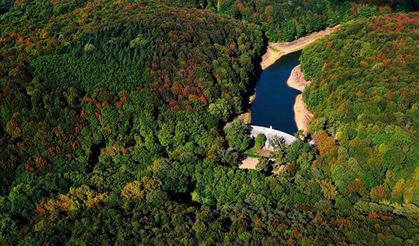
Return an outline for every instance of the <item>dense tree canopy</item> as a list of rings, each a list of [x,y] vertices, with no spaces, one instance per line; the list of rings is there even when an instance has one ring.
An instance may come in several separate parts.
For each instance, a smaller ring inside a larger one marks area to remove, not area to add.
[[[260,55],[266,46],[266,36],[272,39],[291,39],[345,20],[349,14],[347,2],[321,1],[134,1],[39,0],[35,1],[4,1],[0,3],[0,169],[0,244],[12,245],[55,244],[197,244],[332,244],[336,243],[414,245],[418,243],[417,172],[417,79],[415,74],[417,38],[414,33],[417,14],[397,15],[349,24],[326,42],[319,42],[303,53],[303,69],[314,84],[305,93],[306,100],[316,115],[313,125],[317,147],[299,140],[288,147],[278,138],[274,153],[275,165],[283,167],[283,172],[273,176],[267,171],[270,161],[263,159],[258,171],[237,169],[243,154],[252,144],[246,125],[233,118],[242,112],[254,78],[258,75]],[[362,5],[353,11],[366,17],[376,10],[375,6]],[[347,74],[355,74],[359,84],[352,85]],[[354,100],[334,110],[344,100]],[[375,87],[370,83],[374,77],[378,78]],[[368,107],[359,107],[363,99]],[[341,66],[347,73],[337,73]],[[328,79],[324,71],[333,75]]]
[[[370,0],[366,1],[362,0],[355,1],[337,0],[306,0],[302,1],[296,0],[235,0],[190,0],[188,1],[183,1],[183,4],[190,5],[195,3],[195,6],[211,10],[217,13],[221,13],[242,20],[260,25],[265,32],[266,36],[272,41],[290,41],[316,31],[320,31],[326,27],[335,25],[356,18],[366,18],[376,14],[388,13],[390,9],[399,10],[413,10],[418,8],[418,3],[414,0],[406,0],[400,1],[388,0]]]
[[[415,31],[418,27],[419,16],[413,13],[393,15],[348,23],[340,31],[304,50],[302,57],[302,67],[308,80],[313,82],[304,93],[304,98],[316,116],[312,124],[312,131],[322,157],[319,161],[318,168],[325,170],[343,194],[355,196],[370,196],[375,200],[389,199],[393,201],[419,204],[418,176],[419,152],[417,143],[419,139],[417,132],[419,124],[418,97],[419,88],[417,38]]]

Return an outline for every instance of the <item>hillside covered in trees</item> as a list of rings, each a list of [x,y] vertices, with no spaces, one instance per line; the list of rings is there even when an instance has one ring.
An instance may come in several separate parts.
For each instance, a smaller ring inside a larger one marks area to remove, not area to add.
[[[0,173],[0,244],[10,245],[101,244],[268,244],[366,244],[415,245],[419,242],[418,179],[418,111],[417,38],[418,14],[385,14],[394,10],[408,9],[409,3],[387,7],[373,4],[325,1],[74,1],[39,1],[3,1],[0,6]],[[260,70],[260,58],[268,40],[289,40],[337,23],[360,17],[326,40],[321,40],[302,53],[302,68],[312,84],[303,95],[314,115],[312,131],[316,147],[300,140],[289,146],[277,144],[274,155],[277,163],[287,166],[285,172],[274,176],[263,169],[244,171],[237,168],[244,152],[253,144],[243,123],[233,119],[245,109],[248,95]]]
[[[326,27],[345,22],[352,19],[367,18],[379,13],[387,13],[393,10],[398,11],[406,11],[413,10],[418,8],[418,2],[413,0],[404,0],[400,1],[388,0],[359,0],[355,1],[335,0],[304,0],[306,1],[293,0],[190,0],[186,1],[173,1],[177,3],[182,2],[182,5],[191,6],[208,9],[214,12],[226,15],[261,26],[270,41],[291,41],[311,33],[325,29]]]
[[[302,57],[302,65],[306,78],[314,83],[304,92],[304,98],[310,109],[317,113],[312,125],[315,139],[318,145],[321,157],[316,165],[325,170],[329,174],[341,193],[350,196],[363,196],[369,192],[372,199],[379,201],[383,199],[408,203],[419,203],[418,176],[419,153],[417,132],[419,124],[418,97],[419,89],[417,37],[417,29],[419,21],[419,14],[394,14],[365,21],[357,21],[346,24],[342,30],[305,50]]]

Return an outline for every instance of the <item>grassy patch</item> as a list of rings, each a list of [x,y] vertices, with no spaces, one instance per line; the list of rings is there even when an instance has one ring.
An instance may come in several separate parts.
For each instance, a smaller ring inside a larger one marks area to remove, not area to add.
[[[252,149],[246,150],[244,153],[249,157],[251,157],[260,158],[261,156],[253,147]]]

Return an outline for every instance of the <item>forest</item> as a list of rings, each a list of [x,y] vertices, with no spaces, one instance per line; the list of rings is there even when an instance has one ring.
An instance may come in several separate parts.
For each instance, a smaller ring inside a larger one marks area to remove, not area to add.
[[[348,1],[195,1],[141,0],[97,1],[71,0],[57,1],[38,0],[34,1],[2,1],[0,7],[0,245],[127,245],[197,244],[310,245],[316,244],[399,245],[415,245],[419,244],[418,139],[417,131],[419,118],[417,59],[419,14],[411,12],[416,7],[409,1],[352,2]],[[289,147],[279,142],[274,149],[275,162],[286,166],[286,171],[272,176],[265,166],[247,172],[237,167],[245,151],[264,144],[250,139],[245,124],[235,118],[246,109],[248,96],[260,71],[260,60],[268,41],[291,40],[332,25],[345,22],[341,30],[304,50],[301,59],[303,71],[312,84],[302,96],[315,115],[310,132],[317,145],[298,140]]]
[[[418,96],[419,89],[417,69],[417,36],[414,30],[418,27],[419,15],[415,14],[392,14],[384,17],[350,23],[343,27],[341,31],[303,51],[302,65],[306,77],[313,83],[304,94],[305,101],[316,114],[316,118],[311,125],[315,134],[321,157],[316,164],[327,172],[342,193],[353,196],[362,196],[364,192],[370,193],[371,198],[377,200],[389,199],[393,201],[419,204],[418,175],[419,154],[417,129],[419,125]]]
[[[221,0],[188,0],[183,2],[183,5],[207,9],[217,13],[234,17],[234,18],[259,25],[263,30],[265,34],[270,41],[291,41],[309,34],[347,21],[353,19],[367,18],[375,15],[379,13],[388,13],[392,11],[411,11],[419,8],[419,3],[414,0],[403,0],[399,1],[389,0],[358,0],[354,1],[336,0],[307,0],[303,1],[293,0]]]

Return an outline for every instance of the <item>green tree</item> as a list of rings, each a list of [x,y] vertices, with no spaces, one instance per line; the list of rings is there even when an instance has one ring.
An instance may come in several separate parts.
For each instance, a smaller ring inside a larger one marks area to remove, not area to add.
[[[286,140],[281,136],[276,136],[272,137],[269,141],[270,141],[270,145],[272,146],[274,150],[280,148],[280,147],[285,145],[286,144]]]
[[[225,129],[226,139],[230,147],[234,148],[240,151],[244,151],[245,150],[249,147],[250,141],[249,134],[249,130],[246,124],[245,124],[240,120],[234,120],[234,121],[225,127]]]
[[[265,146],[266,138],[266,136],[262,133],[261,133],[257,135],[255,139],[255,148],[261,149],[262,148]]]
[[[18,232],[18,226],[16,222],[8,216],[4,214],[1,214],[0,219],[0,243],[2,244],[6,244],[7,241],[11,240],[15,237]]]
[[[269,167],[270,162],[268,158],[259,158],[258,160],[258,164],[256,166],[256,170],[259,171],[267,172],[270,166]]]
[[[227,102],[224,98],[220,98],[222,99],[219,99],[215,102],[210,104],[208,110],[209,113],[215,116],[224,121],[227,121],[230,116],[232,115],[233,111],[232,105]]]

